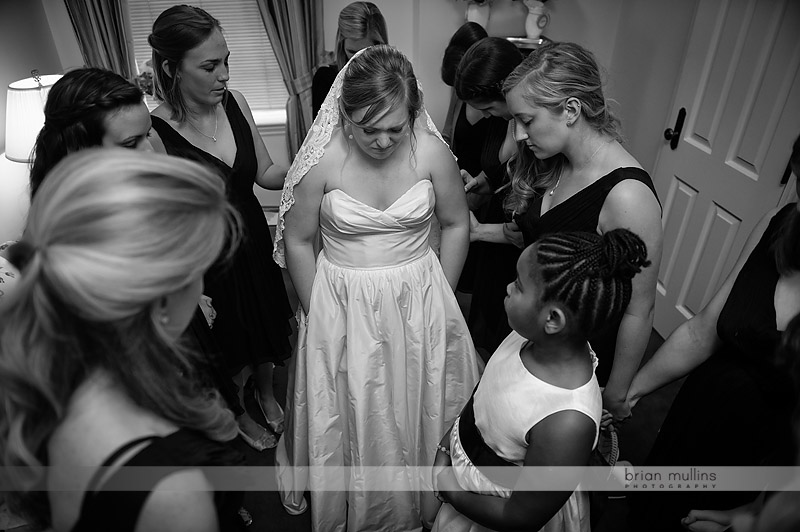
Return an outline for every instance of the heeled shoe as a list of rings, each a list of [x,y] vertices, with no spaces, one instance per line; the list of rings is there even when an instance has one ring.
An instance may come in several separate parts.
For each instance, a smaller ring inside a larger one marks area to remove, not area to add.
[[[238,433],[247,444],[254,449],[259,452],[276,447],[277,445],[277,438],[265,429],[261,435],[256,439],[250,436],[239,427],[238,429]]]
[[[267,424],[272,431],[276,434],[282,434],[284,431],[284,412],[278,403],[278,407],[281,413],[280,417],[274,421],[269,418],[261,402],[259,392],[257,387],[253,385],[254,396],[256,404],[259,406],[261,412],[264,417]]]

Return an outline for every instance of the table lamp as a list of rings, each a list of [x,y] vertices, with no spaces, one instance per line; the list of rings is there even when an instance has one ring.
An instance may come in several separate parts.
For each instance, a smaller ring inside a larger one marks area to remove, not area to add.
[[[56,81],[63,76],[59,75],[48,75],[40,76],[37,70],[32,70],[32,77],[11,83],[8,87],[6,117],[5,155],[7,159],[16,162],[28,163],[32,158],[32,152],[36,138],[44,123],[44,115],[43,111],[49,90]]]

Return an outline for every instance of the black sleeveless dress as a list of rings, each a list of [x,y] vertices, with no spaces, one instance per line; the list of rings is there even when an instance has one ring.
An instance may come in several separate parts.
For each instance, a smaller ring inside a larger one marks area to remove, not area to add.
[[[505,288],[516,276],[516,262],[522,250],[509,243],[472,242],[458,288],[462,292],[472,292],[468,325],[475,345],[485,361],[490,356],[510,332],[504,308]],[[492,191],[503,189],[489,196],[489,200],[473,212],[480,223],[501,223],[510,221],[502,206],[509,188],[502,189],[508,182],[505,162],[500,161],[499,154],[506,136],[508,125],[507,120],[497,117],[486,117],[471,126],[466,118],[464,105],[456,123],[454,151],[459,158],[459,164],[468,170],[472,176],[484,171]]]
[[[645,464],[649,466],[695,466],[699,468],[719,466],[795,466],[791,423],[791,415],[798,399],[788,369],[778,367],[774,357],[781,333],[776,329],[774,295],[779,276],[771,246],[786,219],[797,208],[794,202],[786,206],[774,217],[737,277],[717,322],[717,334],[722,343],[709,359],[690,373],[673,402]],[[692,509],[732,509],[754,500],[759,493],[743,491],[629,493],[629,530],[683,531],[680,521]]]
[[[123,445],[108,457],[91,480],[85,493],[78,519],[71,532],[96,532],[106,530],[118,532],[134,532],[140,513],[154,487],[167,476],[178,471],[201,467],[244,465],[244,457],[224,444],[210,440],[200,433],[186,429],[181,429],[165,437],[153,436],[140,438]],[[243,497],[243,492],[214,491],[214,502],[220,531],[224,532],[245,530],[244,522],[238,513]],[[146,441],[152,442],[124,464],[126,471],[117,470],[100,486],[100,479],[106,467],[113,466],[119,457],[130,449]],[[130,487],[131,476],[135,479],[137,491],[121,491]],[[159,469],[134,471],[128,467],[153,467]]]
[[[596,232],[602,207],[612,188],[621,182],[630,179],[639,181],[648,186],[656,197],[656,191],[648,173],[640,168],[627,167],[614,170],[540,216],[543,196],[537,195],[524,213],[518,214],[515,218],[522,232],[526,247],[546,234],[567,231],[577,231]],[[615,351],[616,341],[620,320],[609,322],[602,332],[589,340],[598,357],[599,362],[596,373],[599,384],[604,387],[608,379]]]
[[[153,115],[152,122],[169,154],[198,161],[220,174],[227,183],[229,200],[239,212],[243,221],[243,236],[231,261],[214,265],[206,274],[204,293],[211,298],[218,315],[211,332],[223,352],[229,372],[235,374],[247,365],[257,365],[267,361],[280,363],[290,356],[289,334],[292,314],[280,269],[271,258],[272,242],[268,226],[261,206],[253,191],[258,163],[256,157],[254,140],[248,123],[234,98],[229,96],[223,104],[234,135],[237,151],[233,167],[190,143],[162,119]]]

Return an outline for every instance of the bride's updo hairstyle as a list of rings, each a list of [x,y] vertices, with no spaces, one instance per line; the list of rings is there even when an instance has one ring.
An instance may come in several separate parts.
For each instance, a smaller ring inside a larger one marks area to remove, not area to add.
[[[616,229],[601,235],[588,232],[566,232],[547,235],[532,246],[536,246],[530,271],[543,290],[542,303],[555,302],[570,314],[574,322],[571,331],[580,333],[583,338],[590,337],[601,331],[605,324],[618,322],[631,299],[633,277],[649,264],[646,246],[639,236],[626,229]]]
[[[368,124],[388,112],[404,107],[408,110],[410,129],[413,135],[415,119],[419,116],[423,104],[421,93],[410,61],[397,49],[388,45],[377,45],[365,49],[350,61],[343,78],[341,95],[339,103],[342,116],[345,120],[358,126]],[[353,112],[364,108],[368,109],[359,122],[352,120]]]

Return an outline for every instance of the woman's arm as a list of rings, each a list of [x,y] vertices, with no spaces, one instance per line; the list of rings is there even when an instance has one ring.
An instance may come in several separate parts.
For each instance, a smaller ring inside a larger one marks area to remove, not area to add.
[[[469,238],[471,243],[476,241],[514,245],[520,248],[524,247],[524,241],[520,230],[515,222],[485,224],[478,221],[474,214],[469,212]]]
[[[429,149],[424,150],[430,166],[430,173],[435,195],[435,212],[442,228],[441,234],[440,259],[445,276],[452,289],[455,290],[467,253],[469,242],[469,212],[460,172],[452,155],[445,144],[431,135],[426,137]]]
[[[157,484],[145,503],[136,525],[136,532],[218,532],[218,518],[213,499],[213,487],[200,470],[184,470],[167,476]]]
[[[251,111],[244,97],[240,92],[233,90],[228,91],[236,100],[250,127],[251,133],[253,138],[258,166],[256,177],[256,183],[263,188],[271,190],[281,190],[283,186],[286,175],[288,169],[273,162],[257,128]]]
[[[773,210],[764,217],[753,230],[746,243],[738,260],[730,274],[714,296],[700,312],[684,323],[673,332],[634,378],[628,392],[628,400],[632,408],[640,398],[673,381],[684,376],[709,358],[719,343],[716,327],[719,316],[738,274],[763,235],[770,221],[778,210]]]
[[[438,486],[441,496],[463,515],[484,526],[498,531],[519,530],[540,530],[566,502],[580,481],[579,468],[587,465],[594,441],[596,428],[595,423],[585,414],[571,410],[554,413],[536,424],[528,433],[529,444],[520,478],[510,498],[506,499],[469,492],[460,488],[451,468],[446,468],[438,477]],[[555,471],[565,474],[557,478],[571,487],[568,491],[552,491],[552,486],[544,485],[539,467],[566,467]]]
[[[315,245],[319,224],[319,211],[325,187],[325,180],[319,164],[311,168],[308,172],[294,188],[294,204],[285,216],[285,227],[283,235],[287,268],[301,304],[306,314],[308,315],[313,283],[316,271],[316,258]]]
[[[609,379],[603,392],[604,407],[619,421],[630,416],[630,409],[626,400],[628,390],[640,364],[652,332],[657,277],[660,264],[663,238],[660,207],[650,188],[637,180],[627,180],[620,183],[611,190],[602,208],[599,224],[602,233],[619,228],[626,228],[637,234],[644,242],[647,248],[647,258],[652,263],[633,278],[631,299],[622,318],[617,335],[615,353]]]

